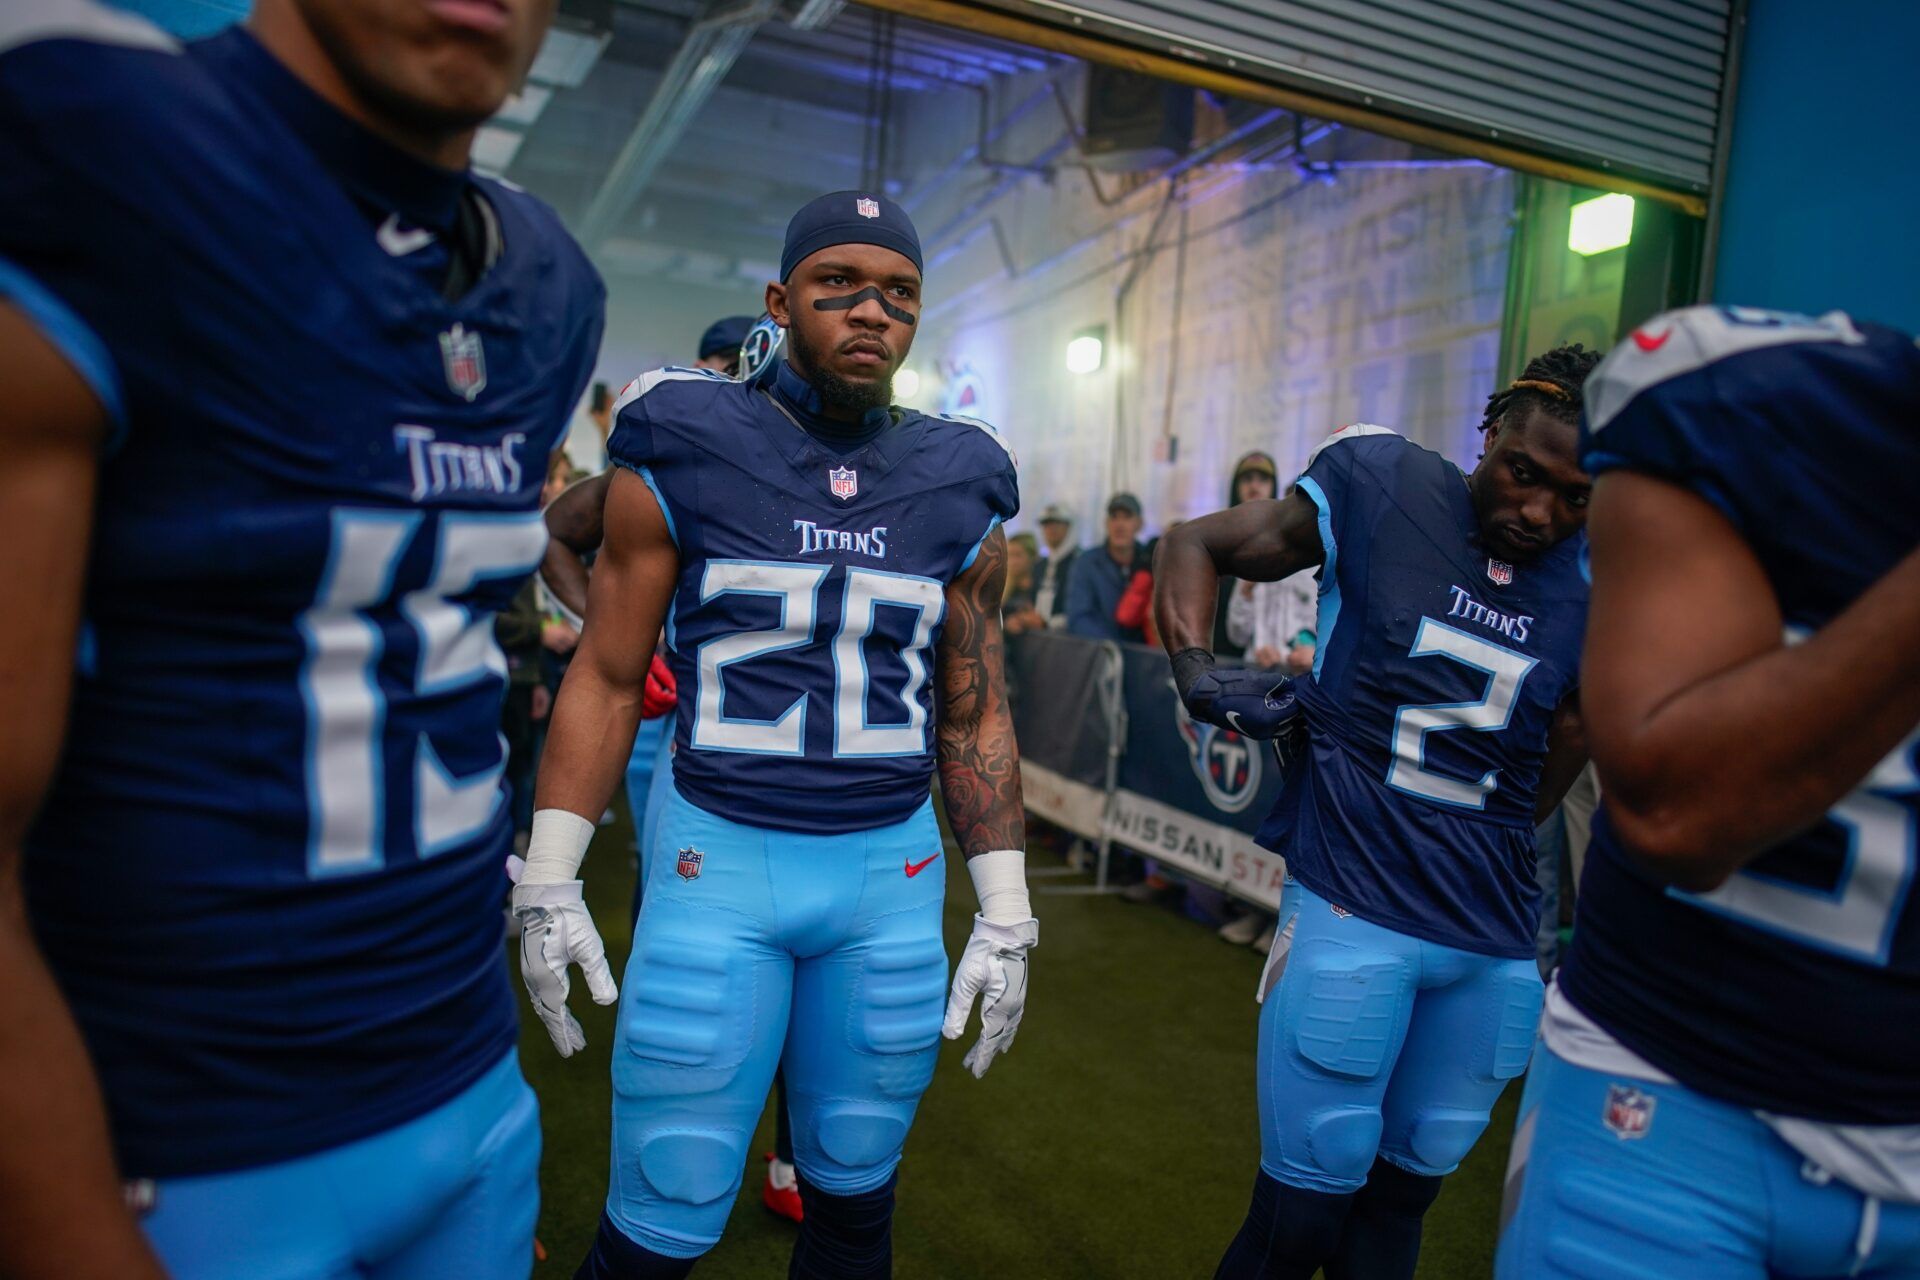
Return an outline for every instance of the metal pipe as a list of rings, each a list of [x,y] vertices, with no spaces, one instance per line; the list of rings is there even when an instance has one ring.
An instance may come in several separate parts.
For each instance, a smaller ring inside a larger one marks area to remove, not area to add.
[[[667,66],[600,186],[579,220],[578,239],[590,253],[616,226],[681,137],[690,122],[730,70],[760,25],[775,12],[778,0],[751,0],[726,10],[715,4],[690,27],[686,37]]]

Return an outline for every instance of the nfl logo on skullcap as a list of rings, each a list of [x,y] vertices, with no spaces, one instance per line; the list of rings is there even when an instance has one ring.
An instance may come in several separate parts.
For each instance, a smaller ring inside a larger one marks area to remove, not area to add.
[[[692,847],[685,847],[678,850],[677,873],[683,880],[690,881],[700,876],[705,853]]]
[[[853,469],[846,467],[830,469],[828,475],[831,495],[843,501],[852,499],[858,492],[857,472]]]
[[[1503,586],[1511,584],[1513,577],[1513,567],[1510,563],[1494,559],[1489,559],[1487,567],[1487,575],[1494,584]]]
[[[467,331],[462,324],[456,323],[438,336],[448,388],[469,402],[473,401],[486,384],[487,377],[480,333]]]
[[[1602,1119],[1607,1129],[1623,1140],[1640,1139],[1649,1132],[1657,1099],[1636,1087],[1610,1083]]]
[[[856,202],[856,209],[859,216],[869,219],[877,219],[880,215],[880,207],[876,200],[864,197],[859,197]]]

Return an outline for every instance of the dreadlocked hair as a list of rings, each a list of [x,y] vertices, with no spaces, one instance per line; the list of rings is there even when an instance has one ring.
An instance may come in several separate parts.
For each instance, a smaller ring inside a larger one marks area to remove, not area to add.
[[[1483,417],[1482,430],[1492,430],[1513,414],[1537,407],[1563,422],[1577,423],[1580,409],[1582,385],[1602,357],[1601,352],[1573,343],[1552,349],[1534,358],[1508,387],[1489,396]]]

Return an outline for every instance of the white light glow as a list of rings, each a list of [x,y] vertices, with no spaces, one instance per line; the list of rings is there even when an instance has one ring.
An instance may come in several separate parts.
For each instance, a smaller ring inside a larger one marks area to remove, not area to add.
[[[1100,368],[1103,360],[1103,343],[1100,337],[1088,334],[1073,338],[1066,347],[1066,364],[1069,371],[1078,374],[1092,373]]]
[[[903,367],[894,374],[892,385],[895,403],[904,403],[916,397],[920,389],[921,379],[917,371],[908,367]]]

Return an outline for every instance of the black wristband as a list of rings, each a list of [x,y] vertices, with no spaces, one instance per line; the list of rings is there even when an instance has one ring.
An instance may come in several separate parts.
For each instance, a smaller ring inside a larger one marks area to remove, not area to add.
[[[1195,681],[1215,667],[1216,657],[1208,650],[1198,647],[1189,647],[1172,655],[1171,662],[1176,688],[1183,702]]]

